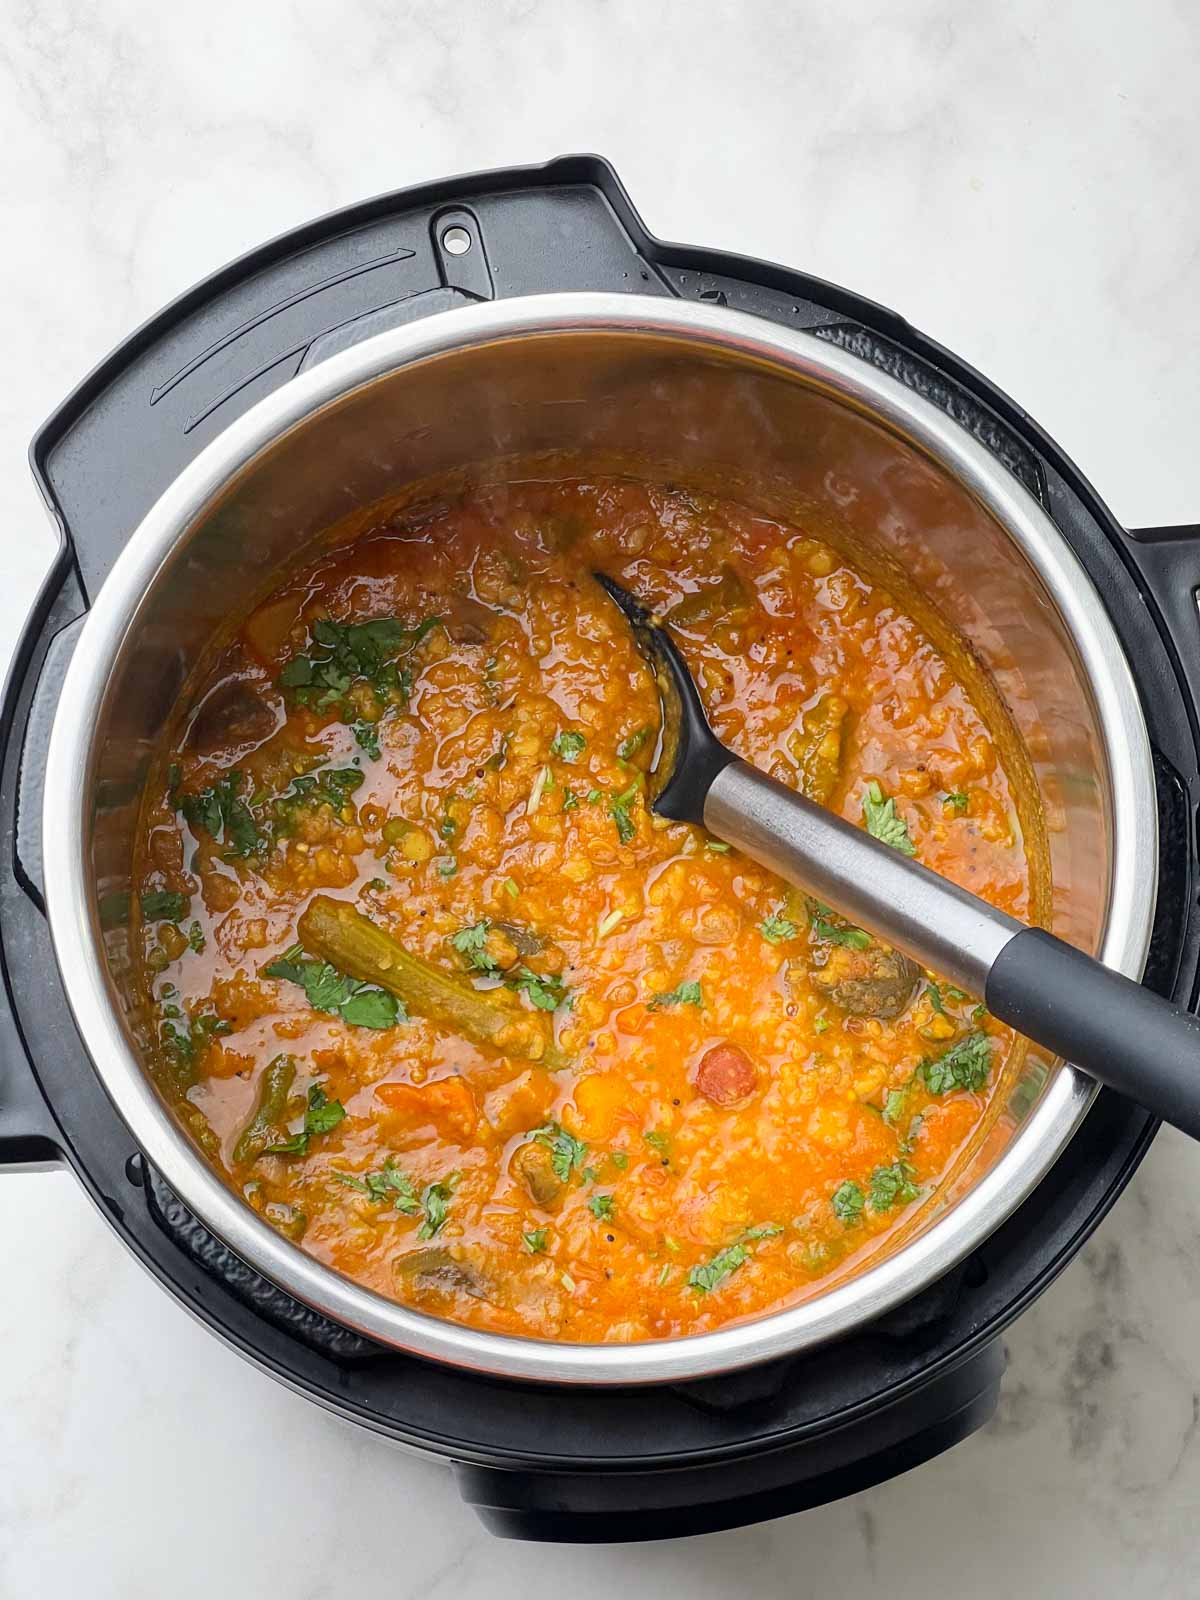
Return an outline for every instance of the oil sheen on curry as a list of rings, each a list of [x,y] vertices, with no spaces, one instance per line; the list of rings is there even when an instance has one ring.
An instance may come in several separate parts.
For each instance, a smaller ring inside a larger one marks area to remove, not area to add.
[[[1010,774],[964,680],[896,599],[821,540],[730,503],[610,479],[491,487],[330,547],[259,607],[211,665],[144,804],[135,910],[160,1083],[213,1165],[259,1214],[317,1259],[386,1296],[481,1329],[570,1341],[633,1341],[698,1333],[805,1298],[876,1249],[931,1197],[982,1124],[1014,1039],[979,1003],[698,829],[654,817],[644,795],[660,732],[657,690],[625,622],[589,574],[603,568],[666,616],[694,672],[718,736],[744,757],[1018,917],[1030,916],[1030,874]]]

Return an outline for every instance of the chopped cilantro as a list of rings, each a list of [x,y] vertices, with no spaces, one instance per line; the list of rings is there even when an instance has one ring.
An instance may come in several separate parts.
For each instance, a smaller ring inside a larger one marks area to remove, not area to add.
[[[617,755],[622,760],[629,760],[639,751],[650,737],[653,731],[651,726],[642,726],[622,740],[617,749]]]
[[[407,1011],[400,1000],[383,989],[357,981],[340,973],[329,963],[304,957],[302,945],[297,944],[262,968],[264,975],[296,983],[304,989],[309,1005],[315,1010],[340,1015],[347,1024],[383,1030],[407,1019]]]
[[[872,1211],[878,1213],[887,1211],[899,1204],[907,1204],[918,1197],[920,1191],[912,1181],[912,1169],[902,1159],[891,1165],[878,1167],[872,1172],[869,1188],[869,1203]]]
[[[969,806],[969,795],[963,790],[944,794],[943,805],[948,806],[961,815],[967,813]]]
[[[555,1011],[560,1005],[569,1004],[569,995],[561,979],[557,976],[537,974],[522,964],[506,981],[519,992],[523,992],[535,1008],[547,1011]]]
[[[624,1170],[628,1167],[629,1158],[628,1153],[622,1150],[611,1151],[610,1158],[618,1170]]]
[[[491,925],[489,919],[482,919],[474,924],[461,929],[451,937],[450,943],[463,958],[469,968],[487,973],[496,972],[498,964],[486,948]]]
[[[797,925],[785,916],[777,914],[769,914],[758,925],[759,932],[769,943],[777,944],[795,939],[799,931]]]
[[[298,831],[301,813],[314,812],[327,805],[339,818],[348,804],[350,795],[364,782],[364,774],[356,765],[339,768],[328,768],[295,776],[286,791],[271,802],[269,809],[271,835],[276,839],[289,837]]]
[[[701,984],[697,981],[688,981],[680,984],[673,990],[654,994],[648,1002],[648,1009],[656,1010],[675,1005],[688,1005],[702,1009],[704,1002]]]
[[[453,1172],[448,1178],[428,1185],[421,1195],[421,1206],[425,1217],[417,1233],[417,1238],[426,1239],[434,1237],[447,1221],[449,1203],[461,1175]]]
[[[882,1110],[883,1120],[891,1126],[897,1126],[903,1116],[907,1100],[907,1089],[889,1090]]]
[[[602,797],[602,792],[599,788],[593,787],[588,791],[587,798],[588,803],[596,805]]]
[[[193,832],[206,831],[216,842],[226,844],[225,856],[243,858],[261,854],[268,842],[262,837],[248,804],[239,797],[243,776],[238,770],[230,770],[216,784],[196,794],[177,795],[177,807]]]
[[[819,1014],[814,1020],[813,1026],[814,1030],[817,1034],[823,1034],[828,1028],[830,1024],[828,1018],[823,1014]]]
[[[457,870],[457,862],[455,857],[451,856],[447,856],[438,860],[436,865],[438,873],[441,877],[446,878],[453,876]]]
[[[366,681],[380,702],[407,706],[411,690],[411,669],[400,664],[400,658],[410,656],[431,630],[443,621],[434,615],[414,627],[405,627],[397,618],[383,618],[357,624],[339,624],[324,618],[313,623],[308,651],[294,656],[284,664],[279,677],[280,686],[291,691],[297,703],[319,710],[336,710],[341,720],[353,723],[355,709],[348,696],[353,682]]]
[[[711,1292],[721,1285],[730,1274],[749,1259],[750,1253],[743,1244],[737,1243],[720,1251],[705,1265],[696,1265],[690,1269],[686,1281],[688,1286],[702,1293]]]
[[[534,1135],[535,1140],[551,1151],[553,1171],[562,1183],[568,1182],[572,1171],[582,1168],[587,1150],[587,1145],[577,1139],[558,1124],[551,1122],[537,1130]]]
[[[166,921],[177,923],[186,915],[190,908],[190,898],[176,891],[159,890],[145,893],[141,896],[140,904],[143,917],[149,921]]]
[[[368,1195],[377,1202],[390,1201],[395,1210],[406,1215],[420,1215],[421,1205],[411,1179],[399,1167],[392,1157],[387,1157],[381,1171],[368,1173],[364,1178],[340,1172],[334,1174],[338,1181]]]
[[[817,917],[811,922],[811,930],[814,937],[821,941],[834,944],[861,951],[870,947],[871,937],[865,930],[851,926],[841,926]]]
[[[341,1101],[329,1100],[320,1084],[312,1084],[308,1091],[303,1130],[284,1141],[264,1147],[263,1154],[306,1155],[311,1137],[331,1131],[347,1116]]]
[[[589,1211],[599,1220],[607,1221],[612,1219],[614,1214],[614,1197],[610,1194],[598,1194],[590,1197],[587,1203]]]
[[[626,844],[631,843],[636,834],[636,826],[630,814],[630,807],[638,792],[639,784],[635,783],[620,795],[609,799],[608,811],[615,824],[620,842]]]
[[[645,1141],[663,1157],[668,1157],[670,1149],[670,1137],[666,1133],[656,1130],[649,1130],[644,1132],[642,1136]]]
[[[580,802],[578,796],[573,792],[568,790],[564,792],[563,800],[561,809],[565,812],[574,809],[579,806]]]
[[[527,1251],[531,1254],[545,1253],[547,1249],[548,1230],[544,1227],[525,1232],[522,1236]]]
[[[831,1197],[831,1204],[835,1214],[844,1224],[849,1225],[858,1221],[864,1209],[865,1199],[862,1190],[857,1183],[847,1180],[837,1187]]]
[[[929,983],[924,992],[926,997],[929,1001],[932,1010],[943,1017],[947,1015],[939,986],[935,983]]]
[[[202,953],[206,946],[206,937],[199,921],[193,919],[187,931],[187,939],[190,949],[195,953]]]
[[[862,804],[864,818],[868,831],[874,836],[907,856],[914,856],[916,852],[911,840],[907,824],[896,812],[894,799],[886,797],[878,782],[872,781],[866,787]]]
[[[553,755],[570,764],[575,763],[586,747],[586,739],[583,734],[572,730],[562,730],[555,735],[550,748]]]
[[[935,1060],[925,1060],[920,1065],[919,1070],[930,1093],[934,1095],[944,1094],[954,1089],[962,1089],[977,1093],[986,1084],[991,1068],[992,1042],[986,1033],[978,1030],[957,1043]]]
[[[702,1293],[711,1292],[722,1284],[730,1274],[750,1259],[752,1253],[746,1246],[751,1243],[779,1235],[784,1230],[776,1223],[763,1223],[747,1229],[736,1242],[720,1251],[705,1265],[694,1266],[689,1272],[686,1281],[688,1286]]]
[[[381,752],[377,728],[375,724],[359,718],[352,725],[352,731],[356,742],[372,760],[380,760]]]

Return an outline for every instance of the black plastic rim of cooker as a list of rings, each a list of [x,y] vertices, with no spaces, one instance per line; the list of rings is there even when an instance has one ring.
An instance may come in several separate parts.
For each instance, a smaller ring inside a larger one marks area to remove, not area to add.
[[[1128,531],[1119,526],[1085,478],[1029,416],[973,369],[887,309],[797,271],[720,252],[659,241],[647,232],[609,163],[579,154],[534,167],[492,171],[384,195],[305,225],[244,256],[190,290],[133,334],[69,396],[32,441],[31,467],[62,539],[11,666],[0,714],[0,827],[12,848],[0,854],[0,1168],[68,1164],[126,1245],[176,1298],[236,1350],[308,1398],[409,1448],[453,1464],[462,1492],[496,1534],[570,1542],[657,1539],[736,1526],[814,1506],[882,1481],[935,1455],[979,1427],[994,1411],[1005,1364],[1002,1331],[1072,1259],[1128,1181],[1157,1131],[1152,1118],[1106,1091],[1038,1191],[968,1260],[916,1298],[848,1338],[809,1354],[691,1384],[624,1390],[552,1389],[485,1378],[387,1351],[299,1305],[245,1266],[191,1216],[139,1153],[96,1078],[70,1016],[44,922],[40,801],[46,743],[66,664],[89,604],[132,528],[193,455],[251,404],[324,356],[394,324],[481,300],[567,289],[605,289],[703,300],[816,333],[889,372],[964,424],[1041,502],[1093,577],[1136,675],[1154,752],[1160,816],[1160,893],[1146,983],[1194,1007],[1200,951],[1195,820],[1199,796],[1200,527]],[[456,256],[442,243],[452,227],[468,232],[472,248]],[[980,300],[979,316],[1013,316],[1014,309]]]

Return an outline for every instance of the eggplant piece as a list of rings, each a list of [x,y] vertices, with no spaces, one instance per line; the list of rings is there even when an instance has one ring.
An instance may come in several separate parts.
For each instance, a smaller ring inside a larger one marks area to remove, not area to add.
[[[900,1013],[910,1001],[919,976],[917,965],[895,948],[874,941],[864,950],[839,945],[830,948],[822,964],[814,967],[810,975],[812,984],[843,1010],[852,1015],[891,1019]]]
[[[278,719],[276,712],[251,685],[234,676],[217,685],[205,698],[193,716],[187,737],[187,747],[203,757],[233,746],[256,746],[266,741],[275,731]]]
[[[521,1011],[508,989],[480,993],[466,979],[449,973],[408,952],[400,942],[346,902],[318,894],[299,919],[298,932],[306,950],[353,978],[383,988],[403,1001],[411,1011],[482,1046],[541,1063],[554,1071],[567,1064],[541,1019]]]
[[[394,1258],[392,1266],[393,1274],[397,1281],[411,1286],[418,1296],[449,1296],[460,1292],[479,1299],[489,1299],[488,1288],[482,1277],[471,1264],[444,1246],[428,1246]]]
[[[233,1161],[239,1165],[253,1161],[269,1146],[286,1137],[287,1107],[295,1077],[297,1064],[294,1056],[284,1053],[273,1058],[264,1071],[259,1082],[258,1098],[250,1120],[239,1136],[233,1152]]]
[[[543,1208],[550,1207],[561,1195],[565,1186],[553,1169],[553,1155],[551,1149],[531,1139],[519,1147],[510,1160],[510,1173],[523,1185],[536,1205]]]
[[[724,565],[716,582],[699,589],[682,599],[665,613],[663,620],[673,627],[690,628],[702,623],[725,620],[733,614],[747,611],[751,598],[750,591],[740,576],[732,567]]]
[[[788,749],[798,771],[800,793],[817,804],[828,805],[840,779],[843,728],[848,709],[847,703],[840,695],[824,694],[803,717],[802,728],[795,731],[788,739]]]
[[[494,609],[469,596],[454,594],[447,598],[442,608],[444,612],[443,624],[448,635],[457,644],[481,645],[489,642],[498,616]]]

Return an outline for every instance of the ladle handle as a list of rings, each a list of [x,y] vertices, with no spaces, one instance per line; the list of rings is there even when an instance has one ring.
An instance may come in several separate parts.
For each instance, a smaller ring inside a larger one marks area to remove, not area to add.
[[[923,965],[981,996],[994,1016],[1195,1138],[1200,1138],[1200,1020],[1040,929],[1027,927],[740,760],[734,759],[714,776],[703,802],[703,822],[710,831],[844,914],[891,941]]]

